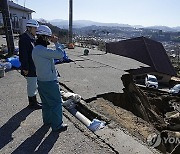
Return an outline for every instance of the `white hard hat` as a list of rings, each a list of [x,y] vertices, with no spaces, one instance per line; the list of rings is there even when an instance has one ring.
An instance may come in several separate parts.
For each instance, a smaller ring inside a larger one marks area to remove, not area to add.
[[[35,28],[39,27],[39,25],[37,21],[33,19],[31,19],[27,21],[26,26],[29,27],[37,27]]]
[[[52,31],[51,30],[48,26],[44,25],[40,25],[37,29],[36,34],[42,35],[51,36],[52,35]]]

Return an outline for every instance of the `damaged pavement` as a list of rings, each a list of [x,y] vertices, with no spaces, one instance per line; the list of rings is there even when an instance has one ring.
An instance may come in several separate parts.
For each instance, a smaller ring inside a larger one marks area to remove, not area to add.
[[[16,70],[7,72],[5,77],[1,79],[1,90],[0,96],[1,104],[0,111],[1,116],[0,141],[0,153],[21,153],[25,152],[54,153],[104,153],[136,153],[140,154],[149,153],[160,153],[173,152],[173,154],[178,152],[178,143],[171,144],[163,142],[159,143],[156,147],[147,141],[148,137],[154,134],[155,140],[158,135],[164,137],[171,136],[176,137],[180,134],[178,133],[179,125],[179,98],[171,96],[166,92],[161,92],[157,90],[153,90],[139,87],[134,83],[132,77],[124,70],[135,69],[148,66],[135,60],[128,58],[91,49],[88,55],[83,55],[85,49],[76,47],[74,50],[67,50],[67,53],[72,62],[60,64],[56,65],[61,77],[59,79],[61,90],[68,92],[72,92],[81,96],[81,101],[77,104],[76,109],[90,120],[97,119],[106,123],[104,128],[93,132],[73,116],[64,107],[64,120],[69,126],[67,131],[58,135],[53,133],[48,129],[42,127],[41,115],[41,111],[33,111],[24,108],[27,104],[24,86],[26,82],[21,75]]]
[[[92,120],[93,118],[97,118],[103,121],[106,121],[107,127],[99,131],[95,132],[98,135],[105,141],[113,147],[118,153],[125,152],[127,147],[128,147],[130,153],[145,153],[147,147],[151,149],[148,153],[151,153],[152,151],[151,147],[143,146],[143,142],[142,138],[137,138],[136,135],[131,132],[132,131],[137,133],[137,121],[141,122],[146,127],[143,129],[148,129],[148,135],[146,137],[154,132],[154,128],[149,124],[140,118],[137,117],[130,112],[113,103],[119,101],[120,103],[121,96],[123,93],[123,89],[124,87],[121,78],[124,74],[129,74],[124,70],[134,69],[142,67],[148,67],[145,65],[132,59],[112,54],[107,54],[101,51],[94,50],[90,50],[88,56],[83,55],[84,48],[76,48],[73,50],[68,50],[67,53],[71,60],[74,60],[71,62],[58,65],[57,66],[61,76],[60,81],[61,86],[64,87],[70,91],[79,94],[82,98],[81,104],[78,105],[78,110]],[[132,125],[132,130],[128,130],[123,123],[127,124]],[[86,108],[84,112],[82,108]]]
[[[113,144],[113,148],[117,150],[122,149],[119,145],[123,143],[114,138],[110,138],[120,133],[112,133],[115,128],[123,128],[125,132],[126,132],[137,139],[141,142],[147,144],[151,147],[153,146],[159,151],[163,153],[179,153],[179,114],[179,97],[170,96],[168,92],[143,87],[139,87],[135,84],[131,75],[127,71],[131,69],[135,69],[144,67],[148,67],[148,66],[132,59],[96,50],[90,50],[88,56],[83,55],[83,48],[75,48],[77,49],[67,51],[68,55],[74,61],[68,64],[56,65],[61,73],[61,77],[60,81],[63,86],[68,87],[69,91],[76,93],[81,95],[85,105],[80,105],[79,110],[85,106],[90,110],[99,113],[93,117],[102,116],[98,118],[107,122],[107,125],[113,128],[109,139],[106,134],[103,139],[109,141],[110,139]],[[152,134],[161,136],[161,142],[157,145],[153,145],[147,141]],[[93,113],[89,114],[89,115],[85,111],[84,114],[92,118]],[[97,134],[102,131],[102,133],[107,128],[97,132]],[[172,141],[169,144],[168,139]],[[115,125],[110,125],[115,122]],[[174,139],[176,141],[172,143]],[[131,152],[135,154],[135,151]]]

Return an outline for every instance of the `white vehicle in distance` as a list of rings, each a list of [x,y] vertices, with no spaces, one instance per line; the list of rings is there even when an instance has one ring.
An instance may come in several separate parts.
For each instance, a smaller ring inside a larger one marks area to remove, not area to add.
[[[176,96],[180,96],[180,84],[176,84],[174,87],[169,90],[169,93],[172,95]]]
[[[145,85],[146,87],[158,89],[158,82],[157,78],[153,75],[147,74],[147,75],[145,79]]]

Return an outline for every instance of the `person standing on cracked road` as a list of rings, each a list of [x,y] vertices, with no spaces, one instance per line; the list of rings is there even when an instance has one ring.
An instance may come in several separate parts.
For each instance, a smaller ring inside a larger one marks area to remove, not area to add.
[[[26,78],[27,84],[27,92],[29,104],[28,107],[32,109],[41,109],[42,107],[41,103],[38,102],[36,97],[37,91],[37,80],[36,71],[33,60],[32,59],[32,51],[34,47],[35,38],[36,34],[37,27],[39,26],[38,22],[35,20],[31,19],[27,21],[26,27],[26,31],[21,35],[20,34],[19,43],[19,59],[21,63],[21,74]]]
[[[62,116],[62,101],[57,78],[57,72],[55,68],[54,59],[62,59],[64,55],[64,49],[63,51],[62,46],[59,42],[58,44],[58,39],[57,37],[52,35],[52,31],[51,30],[48,26],[42,25],[38,27],[37,32],[37,39],[35,45],[35,47],[32,52],[32,57],[36,68],[37,76],[38,89],[39,93],[42,103],[42,113],[43,121],[44,125],[50,125],[52,129],[52,131],[59,132],[64,131],[67,129],[67,125],[63,123]],[[50,41],[55,44],[56,49],[55,50],[47,48],[47,47],[50,43]]]

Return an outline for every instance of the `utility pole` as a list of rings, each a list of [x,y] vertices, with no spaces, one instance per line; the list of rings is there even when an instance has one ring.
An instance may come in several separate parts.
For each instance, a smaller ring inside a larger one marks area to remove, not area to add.
[[[13,33],[12,29],[12,25],[9,12],[9,8],[7,0],[1,0],[0,7],[1,12],[2,12],[4,27],[5,32],[6,36],[6,40],[8,48],[8,56],[14,55],[13,54],[15,48],[14,45]]]
[[[73,18],[73,0],[69,0],[69,44],[73,43],[72,42],[72,38],[73,32],[72,32]]]
[[[179,45],[177,45],[178,55],[178,73],[180,69],[179,59],[180,61],[180,50]]]

